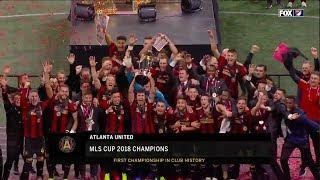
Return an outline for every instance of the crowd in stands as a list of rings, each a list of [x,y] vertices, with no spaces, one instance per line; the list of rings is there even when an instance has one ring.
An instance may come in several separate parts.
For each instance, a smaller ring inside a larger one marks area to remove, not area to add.
[[[304,60],[301,69],[293,66],[293,60],[302,53],[292,49],[283,55],[284,65],[297,85],[298,92],[297,96],[287,95],[285,89],[278,88],[273,79],[269,77],[266,64],[254,64],[254,55],[260,51],[259,45],[252,45],[244,63],[238,60],[237,49],[227,48],[219,52],[213,31],[209,30],[208,35],[212,51],[212,55],[204,55],[201,60],[195,60],[189,52],[178,50],[172,40],[164,34],[158,34],[154,37],[145,37],[142,51],[138,55],[131,51],[138,40],[134,35],[117,37],[114,41],[106,31],[109,57],[102,58],[102,67],[97,70],[94,54],[88,59],[90,67],[84,67],[76,63],[77,56],[71,53],[67,58],[70,68],[69,75],[62,71],[53,72],[53,64],[49,61],[43,62],[43,72],[38,90],[30,88],[31,83],[27,73],[18,77],[18,87],[9,87],[7,77],[12,69],[8,65],[4,68],[0,81],[3,101],[7,119],[7,158],[3,168],[2,179],[9,179],[12,166],[18,171],[16,163],[20,153],[23,155],[24,165],[19,179],[25,180],[33,170],[32,164],[34,154],[37,158],[36,171],[37,178],[42,179],[45,160],[50,180],[58,175],[55,164],[47,160],[50,154],[46,153],[49,133],[81,133],[88,132],[117,134],[203,133],[207,134],[220,133],[242,134],[257,133],[271,133],[273,159],[270,166],[278,180],[291,180],[288,160],[294,149],[298,148],[301,153],[301,172],[308,166],[316,180],[319,179],[319,163],[320,86],[318,50],[311,47],[311,55],[315,62]],[[175,164],[170,167],[157,166],[152,164],[140,165],[120,165],[109,162],[101,162],[101,164],[90,164],[90,175],[92,179],[110,179],[140,177],[144,179],[153,179],[157,176],[168,179],[236,179],[239,175],[239,164],[222,164],[185,165]],[[260,179],[262,174],[268,176],[260,164],[250,165],[251,179]],[[86,164],[74,164],[75,178],[84,179],[86,172]],[[167,50],[156,51],[153,46],[157,36],[168,41]],[[277,160],[277,138],[284,137],[279,164]],[[62,164],[63,178],[67,180],[70,170],[70,164]],[[315,161],[311,155],[309,137],[311,137],[316,156]],[[281,123],[285,125],[285,129],[281,128]],[[143,63],[148,65],[142,67]]]

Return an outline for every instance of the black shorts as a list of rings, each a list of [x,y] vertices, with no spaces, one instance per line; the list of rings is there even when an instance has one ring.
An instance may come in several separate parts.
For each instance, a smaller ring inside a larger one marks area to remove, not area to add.
[[[45,152],[45,145],[44,138],[42,137],[40,138],[25,138],[24,154],[25,158],[32,158],[35,153],[37,157],[39,157],[44,156]]]

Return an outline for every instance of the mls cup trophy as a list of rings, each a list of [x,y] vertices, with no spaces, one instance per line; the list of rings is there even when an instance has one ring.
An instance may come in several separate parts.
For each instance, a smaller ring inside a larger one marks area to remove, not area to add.
[[[139,74],[136,78],[136,80],[139,84],[144,85],[146,85],[149,81],[147,75],[150,71],[152,64],[153,59],[153,55],[152,52],[147,52],[145,56],[140,59],[140,61],[138,61],[139,67],[138,65],[139,70]]]

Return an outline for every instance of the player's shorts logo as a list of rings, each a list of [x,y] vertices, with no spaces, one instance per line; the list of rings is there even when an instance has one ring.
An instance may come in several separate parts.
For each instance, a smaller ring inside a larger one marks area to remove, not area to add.
[[[64,152],[65,153],[70,153],[74,151],[76,145],[75,141],[72,137],[66,136],[64,136],[59,142],[59,147],[60,151]]]

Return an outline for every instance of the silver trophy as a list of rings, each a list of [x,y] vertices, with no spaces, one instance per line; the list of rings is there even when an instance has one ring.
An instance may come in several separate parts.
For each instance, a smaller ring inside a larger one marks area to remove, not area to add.
[[[148,77],[147,76],[150,71],[152,64],[153,59],[153,55],[152,52],[147,52],[149,53],[146,53],[145,57],[140,59],[138,69],[139,67],[139,75],[137,75],[136,80],[139,84],[144,85],[146,85],[149,81]]]

